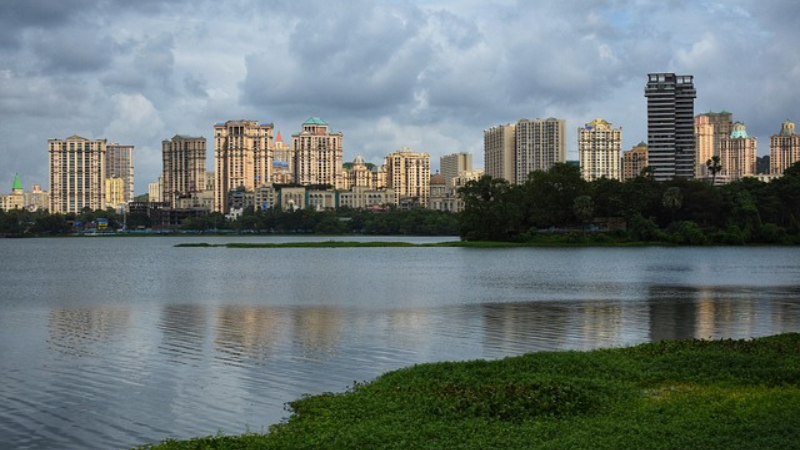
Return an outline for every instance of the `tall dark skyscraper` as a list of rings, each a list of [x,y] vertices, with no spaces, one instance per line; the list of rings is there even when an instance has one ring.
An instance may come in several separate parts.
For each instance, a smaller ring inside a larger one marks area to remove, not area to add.
[[[694,99],[696,95],[692,76],[669,73],[648,74],[648,82],[645,89],[645,96],[648,100],[648,156],[649,166],[654,169],[656,180],[665,181],[676,177],[693,178],[695,171]]]

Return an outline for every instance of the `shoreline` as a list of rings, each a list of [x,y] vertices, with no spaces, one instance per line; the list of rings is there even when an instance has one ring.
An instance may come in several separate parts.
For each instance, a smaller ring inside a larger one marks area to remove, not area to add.
[[[303,397],[287,404],[292,416],[287,421],[269,426],[268,432],[174,440],[137,447],[142,450],[327,448],[332,449],[459,448],[463,449],[510,448],[521,449],[554,448],[594,449],[599,448],[698,448],[718,450],[795,448],[796,426],[800,421],[800,334],[792,333],[747,340],[708,340],[664,341],[628,347],[596,350],[539,352],[501,359],[421,364],[387,373],[369,382],[355,382],[343,392]]]

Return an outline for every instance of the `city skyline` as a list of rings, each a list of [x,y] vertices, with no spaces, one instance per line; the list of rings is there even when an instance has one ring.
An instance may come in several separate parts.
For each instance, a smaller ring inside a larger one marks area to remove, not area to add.
[[[0,36],[0,130],[8,137],[0,148],[0,182],[19,173],[25,185],[47,183],[46,140],[76,135],[135,146],[137,195],[160,173],[162,141],[178,133],[211,139],[213,123],[234,118],[252,118],[272,124],[287,137],[308,117],[322,117],[345,134],[344,161],[350,161],[358,154],[371,163],[403,145],[430,154],[436,171],[439,156],[460,152],[473,153],[475,167],[484,167],[482,129],[528,117],[559,117],[567,122],[567,159],[577,160],[577,127],[600,116],[624,129],[623,150],[647,139],[646,101],[641,94],[648,72],[692,74],[698,93],[694,114],[727,109],[746,125],[749,136],[758,137],[760,157],[769,153],[769,136],[778,133],[784,120],[798,121],[800,58],[789,50],[800,35],[792,20],[800,10],[797,3],[748,1],[671,3],[603,1],[538,2],[531,9],[512,2],[403,1],[386,4],[377,1],[281,3],[265,7],[242,1],[221,10],[212,2],[168,3],[93,1],[52,5],[10,0],[4,11]]]

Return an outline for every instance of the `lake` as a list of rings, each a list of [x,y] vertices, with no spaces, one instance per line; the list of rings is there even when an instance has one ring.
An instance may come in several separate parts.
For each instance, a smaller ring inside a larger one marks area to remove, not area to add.
[[[498,249],[438,248],[285,248],[267,249],[175,248],[178,242],[270,242],[332,240],[319,237],[216,237],[188,236],[180,237],[102,237],[0,240],[0,440],[7,449],[122,449],[166,439],[264,430],[288,416],[283,404],[305,394],[344,390],[355,382],[368,381],[388,371],[420,363],[448,360],[493,359],[537,351],[628,346],[657,340],[695,338],[748,338],[800,330],[800,250],[786,247]],[[332,238],[431,242],[456,238]]]

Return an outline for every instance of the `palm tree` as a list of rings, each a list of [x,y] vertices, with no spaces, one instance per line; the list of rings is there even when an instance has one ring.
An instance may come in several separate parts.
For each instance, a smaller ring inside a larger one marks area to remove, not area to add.
[[[715,185],[716,175],[722,170],[722,166],[720,162],[720,156],[714,156],[708,160],[707,159],[706,165],[708,170],[712,176],[712,186]]]
[[[672,222],[674,222],[674,218],[675,210],[680,209],[682,205],[682,196],[681,192],[679,188],[675,186],[668,188],[664,193],[662,197],[662,205],[671,211],[672,215]]]

